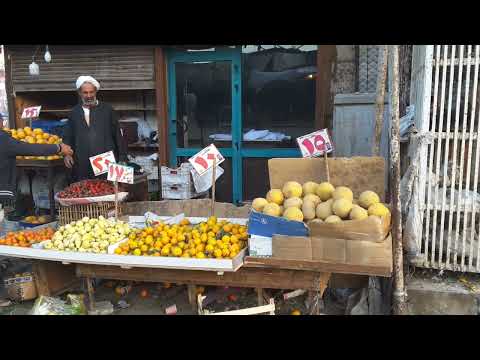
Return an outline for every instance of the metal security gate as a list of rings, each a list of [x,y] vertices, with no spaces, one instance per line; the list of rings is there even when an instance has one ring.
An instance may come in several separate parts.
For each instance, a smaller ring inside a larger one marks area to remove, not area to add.
[[[480,110],[478,86],[480,57],[480,45],[429,45],[414,47],[412,66],[412,85],[411,102],[415,104],[418,135],[428,137],[429,141],[419,147],[420,157],[418,183],[418,206],[421,219],[416,238],[422,267],[480,273],[479,219],[480,197],[478,190],[480,159]]]

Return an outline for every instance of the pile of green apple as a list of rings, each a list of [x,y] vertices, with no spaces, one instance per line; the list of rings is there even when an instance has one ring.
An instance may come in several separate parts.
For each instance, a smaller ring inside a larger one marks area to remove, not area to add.
[[[128,224],[121,221],[115,221],[111,219],[105,219],[102,215],[97,219],[92,219],[85,217],[81,220],[60,227],[54,235],[51,240],[44,242],[43,247],[49,249],[60,251],[69,251],[87,253],[107,253],[108,246],[119,242],[127,238],[131,231]]]

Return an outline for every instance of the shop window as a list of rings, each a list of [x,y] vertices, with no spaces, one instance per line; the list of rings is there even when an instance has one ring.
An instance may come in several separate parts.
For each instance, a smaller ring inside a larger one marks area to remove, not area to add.
[[[176,81],[177,133],[177,142],[179,147],[194,147],[203,148],[213,142],[213,134],[231,134],[232,113],[231,70],[231,63],[227,61],[219,62],[179,63],[175,63]]]
[[[317,62],[317,45],[248,45],[242,47],[243,93],[243,134],[250,132],[249,141],[244,142],[245,147],[268,143],[270,147],[296,147],[295,138],[315,130],[315,105]],[[253,133],[252,130],[269,130],[268,141],[258,141],[266,132]]]

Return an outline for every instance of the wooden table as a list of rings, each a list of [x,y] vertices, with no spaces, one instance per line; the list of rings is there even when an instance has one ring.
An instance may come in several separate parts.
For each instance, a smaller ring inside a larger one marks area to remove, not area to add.
[[[212,271],[147,268],[138,267],[126,269],[116,265],[74,264],[64,265],[50,261],[39,261],[35,267],[36,278],[39,295],[48,295],[59,292],[62,283],[72,284],[75,276],[84,280],[90,305],[94,303],[94,292],[91,283],[92,278],[145,282],[166,282],[187,285],[189,302],[195,312],[197,308],[196,285],[223,286],[251,288],[256,288],[258,305],[263,305],[267,302],[263,295],[264,289],[307,290],[309,299],[309,314],[319,314],[319,304],[327,287],[332,274],[364,275],[390,277],[392,273],[392,267],[356,266],[317,261],[284,260],[272,258],[258,258],[246,256],[242,267],[237,272],[227,272],[219,273]]]
[[[52,220],[56,220],[55,207],[54,193],[55,177],[55,170],[60,167],[64,167],[64,163],[63,159],[53,160],[25,160],[16,160],[16,165],[18,173],[31,171],[36,172],[40,170],[46,170],[47,174],[47,181],[48,185],[49,193],[50,215]],[[32,187],[32,175],[28,174],[31,195],[33,196]]]
[[[259,305],[264,305],[263,289],[303,289],[309,291],[310,305],[309,313],[314,314],[319,314],[319,302],[328,284],[330,273],[310,270],[274,269],[267,266],[263,267],[257,266],[251,267],[246,264],[236,272],[230,272],[218,273],[209,271],[142,268],[123,269],[117,266],[108,266],[84,264],[76,264],[76,272],[77,276],[85,279],[87,285],[85,287],[88,291],[89,302],[94,304],[94,294],[90,285],[92,278],[146,282],[167,282],[187,285],[189,301],[194,311],[197,311],[196,285],[225,286],[255,288]]]

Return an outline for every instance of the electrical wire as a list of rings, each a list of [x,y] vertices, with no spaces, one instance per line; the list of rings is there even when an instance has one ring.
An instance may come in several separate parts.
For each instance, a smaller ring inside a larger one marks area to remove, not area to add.
[[[37,45],[36,49],[32,57],[32,60],[34,63],[35,57],[40,47],[40,45]]]

